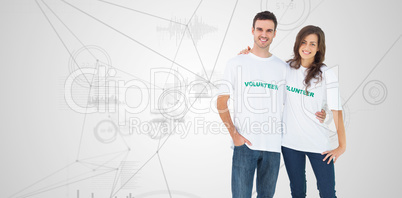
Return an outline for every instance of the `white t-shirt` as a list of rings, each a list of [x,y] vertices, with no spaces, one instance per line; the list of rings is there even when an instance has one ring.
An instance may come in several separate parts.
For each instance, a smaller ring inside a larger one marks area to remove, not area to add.
[[[282,145],[289,148],[301,151],[319,153],[334,149],[334,145],[330,142],[330,131],[328,127],[325,123],[320,123],[315,114],[322,109],[326,109],[326,105],[331,110],[342,110],[341,101],[339,91],[339,84],[336,75],[326,66],[321,66],[322,76],[322,80],[318,84],[316,79],[312,79],[310,87],[308,89],[308,93],[306,95],[304,81],[308,69],[302,66],[298,69],[291,68],[288,64],[286,79],[286,87],[285,106],[283,116],[284,128],[282,141]]]
[[[244,55],[239,55],[229,60],[224,73],[224,79],[227,84],[219,84],[220,95],[230,95],[230,99],[233,104],[234,110],[233,121],[237,131],[252,143],[252,146],[247,145],[250,149],[275,152],[281,152],[281,136],[282,131],[281,127],[282,121],[283,104],[285,88],[286,67],[286,63],[274,56],[267,58],[261,58],[251,53]]]

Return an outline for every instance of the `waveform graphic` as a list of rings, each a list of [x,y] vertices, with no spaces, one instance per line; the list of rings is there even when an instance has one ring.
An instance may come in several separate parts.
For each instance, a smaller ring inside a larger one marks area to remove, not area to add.
[[[157,32],[162,33],[166,32],[169,34],[169,38],[171,39],[175,37],[176,41],[176,46],[180,41],[183,33],[188,26],[188,29],[191,34],[190,35],[187,31],[186,38],[189,39],[193,39],[195,45],[206,35],[217,31],[219,29],[217,28],[204,23],[202,20],[202,18],[195,15],[193,19],[186,25],[185,25],[187,20],[175,19],[177,18],[170,20],[173,22],[170,22],[168,27],[162,27],[158,26],[157,28]]]

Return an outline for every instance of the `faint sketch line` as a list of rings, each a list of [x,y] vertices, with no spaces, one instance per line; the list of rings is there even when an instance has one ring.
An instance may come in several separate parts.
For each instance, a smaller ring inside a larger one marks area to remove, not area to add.
[[[158,149],[137,171],[120,187],[113,195],[113,196],[117,194],[124,186],[125,185],[143,168],[146,164],[148,164],[151,159],[155,157],[156,154],[157,156],[159,152],[167,141],[171,135],[173,133],[169,133],[169,134],[166,139]],[[205,90],[206,86],[205,86],[201,92],[198,95],[194,101],[187,110],[188,111],[184,112],[183,117],[188,113],[191,108],[203,92]],[[171,130],[174,131],[176,129],[177,125]]]
[[[57,18],[63,25],[77,40],[91,55],[94,59],[105,65],[112,67],[114,69],[118,70],[122,72],[130,75],[144,82],[148,83],[152,85],[153,84],[149,82],[131,74],[115,67],[114,66],[100,60],[90,51],[92,50],[87,49],[87,45],[84,44],[78,37],[63,21],[43,0],[41,0],[48,8]],[[159,87],[157,86],[155,85],[155,87]],[[73,60],[75,61],[74,57]]]
[[[182,117],[184,117],[190,110],[195,103],[200,97],[203,92],[206,88],[208,86],[204,86],[204,87],[200,92],[198,95],[197,97],[196,95],[194,102],[187,108],[185,112],[184,112]],[[168,140],[171,135],[172,135],[174,130],[175,130],[178,125],[178,123],[171,131],[173,132],[169,133],[167,137],[159,148],[158,147],[157,153],[159,152]]]
[[[64,22],[48,5],[44,0],[41,0],[46,6],[53,14],[58,20],[58,21],[62,23],[65,28],[75,37],[88,52],[96,59],[97,59],[92,53],[91,51],[86,48],[86,44],[85,46],[81,41]],[[73,59],[77,65],[78,67],[78,65],[75,60],[74,56],[70,55]]]
[[[84,129],[88,113],[87,114],[88,108],[88,107],[91,95],[90,97],[90,95],[92,88],[92,84],[95,77],[95,75],[93,75],[90,85],[89,90],[87,101],[87,104],[85,109],[84,120],[81,128],[81,132],[79,146],[77,153],[77,158],[76,158],[78,161],[80,154],[81,148],[83,135],[84,133]],[[96,64],[96,71],[98,68],[98,64]]]
[[[186,31],[189,30],[189,24],[197,11],[201,4],[203,0],[201,0],[197,7],[194,11],[192,15],[188,21],[186,25],[185,23],[185,28],[182,34],[182,35],[179,45],[177,49],[171,66],[169,70],[169,73],[165,81],[165,85],[166,84],[170,76],[173,65],[174,61],[175,62],[180,48],[185,35]]]
[[[72,54],[68,48],[58,32],[57,31],[53,24],[52,24],[50,20],[40,5],[39,6],[38,0],[35,0],[36,3],[45,17],[48,22],[59,39],[62,43],[64,47],[67,51],[69,53],[70,57],[72,57],[75,63],[79,69],[81,69],[79,65],[73,57]],[[84,77],[89,85],[89,83],[90,83],[88,79],[87,79],[85,75],[84,76]],[[48,5],[44,3],[43,0],[42,1],[46,6]]]
[[[100,164],[92,163],[90,162],[80,161],[77,163],[84,164],[82,165],[86,164],[92,166],[96,166],[95,168],[89,167],[88,168],[92,170],[98,170],[100,168],[105,168],[109,169],[116,170],[116,168],[109,166],[105,166],[104,164],[106,163]]]
[[[207,73],[202,60],[199,53],[198,48],[197,48],[194,40],[190,31],[189,27],[188,27],[193,18],[198,10],[200,6],[203,1],[204,0],[200,0],[200,1],[197,7],[190,18],[187,24],[186,25],[187,30],[188,28],[188,33],[192,41],[198,56],[202,66],[205,73],[206,78],[208,74]]]
[[[112,5],[122,8],[136,12],[146,15],[160,19],[170,22],[179,24],[180,25],[186,26],[187,25],[176,21],[175,21],[164,18],[151,14],[137,10],[127,7],[113,3],[106,1],[102,0],[98,0],[98,1]]]
[[[120,163],[118,171],[116,171],[115,177],[113,183],[110,194],[110,198],[111,197],[113,196],[113,191],[115,190],[118,180],[120,177],[119,171],[121,172],[122,167],[123,165],[123,161],[124,163],[127,158],[129,153],[130,152],[127,152],[125,157],[124,158]]]
[[[295,29],[290,30],[288,34],[282,39],[279,41],[279,43],[274,46],[271,50],[273,50],[278,46],[285,40],[287,39],[287,37],[297,28],[293,28]],[[323,1],[319,1],[321,2],[309,12],[309,15],[315,11],[325,0],[321,0]]]
[[[217,57],[215,61],[215,63],[210,76],[208,79],[208,81],[210,81],[214,72],[214,70],[219,59],[220,54],[224,44],[228,31],[230,27],[231,22],[235,12],[237,6],[238,0],[236,0],[236,2],[231,15],[228,25],[225,32],[224,37],[221,44]]]
[[[92,85],[94,78],[95,75],[94,74],[90,83],[84,74],[84,76],[85,78],[89,84],[89,90],[87,103],[86,108],[86,112],[84,116],[84,121],[82,126],[81,133],[80,141],[77,156],[77,160],[79,157],[81,146],[82,140],[86,118],[89,102],[88,102],[90,97],[90,93],[92,88]],[[81,69],[79,65],[80,64],[77,64],[71,53],[68,49],[64,42],[56,30],[53,25],[50,21],[48,17],[45,13],[41,6],[39,4],[37,0],[35,0],[35,1],[39,7],[42,12],[45,16],[47,20],[50,24],[55,32],[58,36],[60,40],[63,44],[63,45],[75,62],[78,67],[79,68]],[[50,10],[54,13],[47,5],[43,0],[42,1],[48,8]]]
[[[106,26],[120,34],[129,39],[140,45],[145,48],[149,50],[163,58],[171,62],[172,62],[183,69],[191,73],[196,76],[197,76],[206,81],[206,79],[201,76],[200,76],[194,72],[180,64],[174,61],[160,53],[142,43],[124,33],[111,26],[99,19],[82,10],[75,6],[71,4],[64,0],[60,0],[75,9],[95,20]]]
[[[190,23],[192,19],[198,10],[200,6],[203,1],[204,0],[200,0],[199,5],[198,3],[197,7],[190,18],[186,25],[188,28],[188,26]]]
[[[159,155],[159,152],[157,152],[158,159],[160,164],[161,168],[163,174],[167,189],[168,189],[169,194],[170,198],[172,198],[172,196],[168,183],[164,169]]]
[[[66,186],[79,182],[93,178],[109,173],[116,170],[111,170],[95,175],[91,176],[81,179],[64,184],[53,187],[49,187],[51,188],[45,187],[37,191],[29,193],[30,194],[23,195],[17,198],[23,198],[28,197],[39,194],[46,192],[62,187]],[[61,183],[60,181],[59,183]],[[45,188],[49,188],[47,189]]]
[[[130,151],[126,149],[122,151],[118,151],[110,153],[100,155],[91,157],[83,158],[78,161],[82,161],[92,159],[106,156],[116,154],[124,153],[128,151]]]
[[[208,76],[207,72],[204,65],[201,57],[197,47],[196,46],[195,42],[192,35],[190,31],[190,29],[188,29],[188,34],[189,34],[192,41],[194,47],[198,56],[200,62],[206,77]]]
[[[56,171],[41,179],[40,179],[32,184],[15,193],[11,195],[10,194],[10,198],[20,193],[33,186],[48,178],[69,167],[75,163],[77,162],[73,162],[69,164],[64,167],[59,169],[59,170]]]
[[[319,7],[325,0],[321,0],[319,4],[310,11],[310,14],[315,11],[315,9]],[[311,1],[312,0],[310,0],[310,1]]]
[[[287,7],[286,5],[286,9],[280,18],[278,19],[279,21],[282,20],[282,19],[287,12],[289,8],[290,2]],[[290,1],[293,2],[293,0]]]
[[[119,157],[124,154],[128,155],[126,154],[130,152],[128,151],[129,150],[125,151],[125,153],[120,153],[112,158],[109,159],[101,164],[97,164],[90,162],[82,161],[82,160],[77,162],[82,163],[83,163],[91,165],[96,166],[95,168],[91,168],[92,170],[96,170],[100,168],[101,167],[113,169],[117,169],[114,167],[105,166],[105,164],[106,164]]]
[[[109,64],[99,60],[99,62],[107,66],[113,67],[113,69],[117,70],[130,76],[134,77],[134,78],[143,82],[147,84],[149,84],[156,87],[160,89],[164,89],[163,88],[156,85],[146,80],[140,78],[126,71]]]
[[[177,57],[179,51],[183,40],[184,39],[185,33],[188,28],[187,25],[184,31],[183,31],[181,39],[178,47],[175,53],[173,61],[175,61]],[[166,85],[171,73],[174,63],[172,61],[171,67],[169,69],[169,73],[167,77],[166,78],[164,85]]]
[[[378,66],[382,61],[384,58],[391,50],[399,40],[402,36],[402,33],[394,42],[385,53],[376,64],[367,75],[363,80],[353,92],[344,103],[343,105],[346,105],[356,92],[362,85],[372,73]]]
[[[157,153],[155,152],[140,168],[124,183],[120,186],[120,188],[115,191],[113,195],[114,196],[134,177],[142,168],[150,162],[150,160],[154,158]]]

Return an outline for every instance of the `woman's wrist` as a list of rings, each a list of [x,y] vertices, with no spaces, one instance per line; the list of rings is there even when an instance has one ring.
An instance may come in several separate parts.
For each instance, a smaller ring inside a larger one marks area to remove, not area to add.
[[[342,149],[345,150],[346,150],[346,145],[345,144],[341,144],[337,147]]]

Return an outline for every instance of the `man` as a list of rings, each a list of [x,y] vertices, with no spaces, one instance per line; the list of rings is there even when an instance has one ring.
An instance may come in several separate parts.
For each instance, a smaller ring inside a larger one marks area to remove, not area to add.
[[[224,74],[224,79],[228,82],[226,86],[220,86],[220,94],[217,100],[217,106],[221,119],[225,124],[233,140],[234,148],[232,166],[232,198],[250,198],[252,194],[253,180],[255,171],[257,172],[256,185],[257,197],[269,198],[274,196],[280,163],[281,139],[282,127],[281,123],[284,97],[285,91],[286,63],[281,60],[269,52],[269,47],[276,35],[277,20],[274,14],[268,11],[258,13],[254,18],[252,32],[254,39],[254,45],[249,54],[237,56],[228,61]],[[227,104],[229,97],[234,101],[234,124],[233,122]]]

